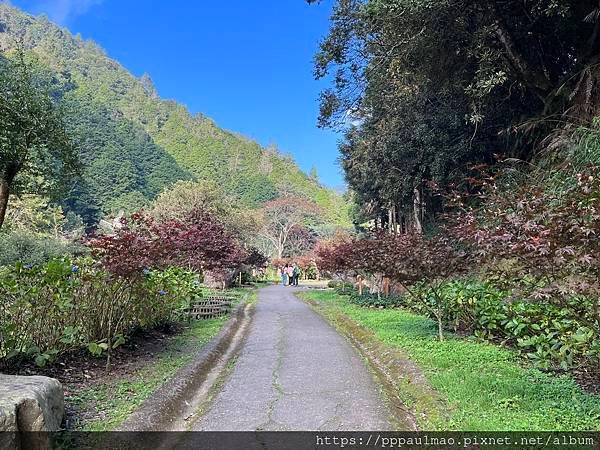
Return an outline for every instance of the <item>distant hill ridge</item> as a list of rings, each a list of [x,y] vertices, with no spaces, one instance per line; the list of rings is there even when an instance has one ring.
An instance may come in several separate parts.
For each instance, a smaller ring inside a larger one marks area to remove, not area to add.
[[[149,76],[135,77],[118,63],[107,56],[104,50],[92,41],[85,41],[41,16],[34,17],[4,3],[0,3],[0,50],[11,49],[18,38],[53,73],[55,88],[67,113],[67,124],[81,149],[81,156],[86,165],[85,177],[70,202],[77,212],[86,217],[85,208],[100,208],[104,213],[124,208],[130,210],[142,206],[175,181],[182,179],[202,179],[215,181],[247,207],[255,207],[284,193],[290,193],[305,196],[313,200],[327,212],[329,220],[334,224],[349,225],[348,205],[339,194],[322,186],[299,169],[291,159],[238,134],[221,129],[210,119],[201,114],[191,115],[186,107],[174,101],[160,99]]]

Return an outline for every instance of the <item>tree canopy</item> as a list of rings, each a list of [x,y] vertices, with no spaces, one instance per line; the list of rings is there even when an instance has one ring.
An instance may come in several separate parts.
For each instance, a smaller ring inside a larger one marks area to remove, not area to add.
[[[262,209],[263,223],[260,235],[269,245],[271,254],[280,259],[285,255],[290,257],[292,252],[298,254],[311,247],[314,239],[309,228],[311,224],[317,224],[323,213],[316,204],[304,198],[287,196],[266,203]]]
[[[487,0],[475,2],[463,0],[337,0],[329,34],[322,42],[315,60],[316,78],[332,77],[332,87],[322,93],[320,125],[345,128],[346,138],[342,146],[342,164],[348,181],[360,202],[374,216],[393,205],[410,210],[414,208],[414,189],[422,189],[426,180],[448,184],[461,178],[470,164],[492,161],[498,155],[529,160],[542,149],[558,150],[569,142],[570,131],[590,121],[598,109],[598,62],[600,58],[600,10],[597,2],[590,0],[538,0],[527,2],[512,0]]]
[[[75,174],[79,168],[79,163],[75,149],[65,129],[61,114],[47,91],[38,84],[32,66],[26,62],[24,55],[20,50],[13,59],[0,61],[0,228],[5,218],[10,194],[20,188],[35,189],[36,193],[55,189]]]

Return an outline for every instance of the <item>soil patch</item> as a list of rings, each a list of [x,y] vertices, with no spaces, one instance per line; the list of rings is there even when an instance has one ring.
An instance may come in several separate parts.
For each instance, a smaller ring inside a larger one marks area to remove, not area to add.
[[[169,343],[188,328],[185,324],[175,324],[151,330],[138,332],[131,336],[126,343],[113,351],[110,368],[106,368],[106,359],[92,356],[88,351],[82,350],[63,354],[56,362],[45,367],[39,367],[32,362],[24,362],[18,365],[5,368],[2,373],[13,375],[40,375],[58,379],[63,385],[65,393],[66,415],[67,428],[77,415],[77,420],[88,420],[101,419],[101,417],[88,417],[75,410],[70,398],[78,392],[91,387],[108,384],[114,379],[135,379],[140,369],[149,365],[156,361]]]
[[[177,324],[172,326],[136,333],[130,337],[126,343],[113,351],[112,356],[111,367],[107,370],[105,357],[95,357],[83,349],[78,351],[66,353],[60,356],[56,362],[45,367],[39,367],[31,361],[23,362],[17,365],[3,368],[2,373],[12,375],[37,375],[55,378],[65,385],[79,386],[92,384],[103,378],[129,373],[148,362],[153,360],[156,354],[163,350],[168,341],[185,330],[185,325]]]
[[[573,375],[576,382],[580,385],[582,389],[588,393],[593,394],[600,395],[600,367],[592,368],[594,367],[582,367],[574,370]]]

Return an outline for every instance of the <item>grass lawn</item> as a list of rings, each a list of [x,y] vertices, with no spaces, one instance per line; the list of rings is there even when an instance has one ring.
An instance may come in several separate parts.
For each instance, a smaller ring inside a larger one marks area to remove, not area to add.
[[[438,342],[436,335],[436,325],[429,319],[401,309],[377,309],[360,307],[350,303],[347,297],[327,291],[302,293],[302,297],[317,301],[322,312],[341,312],[354,321],[372,331],[378,339],[387,345],[399,348],[421,367],[429,383],[446,401],[448,412],[443,420],[436,414],[418,418],[421,429],[428,430],[493,431],[600,430],[600,397],[584,393],[570,377],[544,373],[528,366],[513,351],[489,344],[461,338],[448,333],[446,341]]]
[[[67,400],[79,411],[79,415],[83,420],[74,427],[79,430],[92,431],[108,431],[116,428],[158,388],[168,380],[182,367],[191,362],[198,351],[214,338],[229,318],[227,317],[217,319],[194,321],[180,334],[169,340],[164,349],[134,375],[119,376],[90,387],[83,388],[72,393]],[[246,303],[255,301],[257,294],[256,290],[240,289],[231,289],[225,293],[247,294]]]

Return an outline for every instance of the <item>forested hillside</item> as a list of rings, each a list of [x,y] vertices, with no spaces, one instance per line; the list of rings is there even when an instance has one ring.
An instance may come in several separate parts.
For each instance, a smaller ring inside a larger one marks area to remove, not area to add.
[[[84,167],[84,175],[64,205],[92,224],[100,215],[121,210],[131,211],[143,206],[176,180],[197,179],[216,182],[245,207],[255,207],[284,193],[307,197],[317,203],[335,224],[347,224],[347,205],[340,196],[315,182],[275,148],[265,149],[255,142],[220,128],[210,119],[202,115],[192,115],[183,105],[160,99],[149,77],[136,78],[116,62],[110,59],[98,45],[73,35],[42,17],[33,17],[3,3],[0,7],[0,49],[7,52],[19,42],[49,71],[55,95],[64,111],[66,125],[79,150]]]

